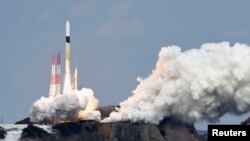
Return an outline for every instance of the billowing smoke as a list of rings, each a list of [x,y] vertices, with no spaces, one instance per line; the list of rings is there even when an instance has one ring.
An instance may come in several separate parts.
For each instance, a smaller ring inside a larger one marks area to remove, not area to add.
[[[226,113],[235,114],[242,114],[250,111],[250,47],[244,44],[237,43],[232,46],[227,42],[223,42],[221,43],[211,43],[203,44],[200,49],[194,49],[182,52],[180,47],[176,46],[163,47],[160,52],[158,61],[156,67],[148,77],[144,79],[139,78],[139,84],[128,99],[120,103],[120,107],[117,112],[110,113],[110,116],[101,122],[107,122],[125,120],[150,122],[156,124],[157,124],[164,118],[169,117],[189,123],[193,123],[200,120],[217,121],[220,117]]]
[[[81,119],[101,120],[100,119],[100,112],[95,110],[98,106],[99,101],[95,98],[93,91],[89,89],[84,88],[72,94],[68,94],[58,95],[55,97],[41,97],[38,101],[34,102],[30,110],[30,118],[31,122],[36,123],[45,122],[54,123],[52,122],[69,121],[75,121]]]

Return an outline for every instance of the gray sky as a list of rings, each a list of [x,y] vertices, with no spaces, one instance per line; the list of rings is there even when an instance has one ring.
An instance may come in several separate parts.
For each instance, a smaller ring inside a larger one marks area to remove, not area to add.
[[[249,11],[250,1],[246,0],[235,1],[221,0],[212,0],[208,1],[194,0],[185,1],[175,0],[141,1],[128,0],[124,1],[118,0],[103,1],[99,0],[77,0],[71,1],[53,0],[45,0],[41,1],[35,0],[0,0],[0,35],[1,47],[0,56],[0,115],[4,118],[4,122],[11,123],[28,116],[29,109],[33,102],[42,96],[48,96],[50,79],[51,63],[51,56],[54,51],[60,50],[64,57],[65,39],[65,26],[66,20],[70,20],[71,26],[71,58],[72,69],[76,62],[78,63],[79,81],[81,86],[92,88],[101,105],[115,105],[127,98],[136,87],[137,83],[136,79],[138,76],[145,77],[149,75],[154,67],[161,47],[174,44],[181,46],[183,50],[194,48],[199,48],[202,43],[213,42],[229,41],[232,45],[236,42],[250,44],[250,18]],[[240,117],[226,116],[221,119],[221,123],[238,123],[250,114]],[[198,128],[206,128],[206,124],[202,123],[197,125]]]

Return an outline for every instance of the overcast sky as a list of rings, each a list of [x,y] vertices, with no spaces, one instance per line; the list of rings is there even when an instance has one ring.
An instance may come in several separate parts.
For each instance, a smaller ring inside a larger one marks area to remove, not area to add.
[[[154,68],[161,47],[171,45],[178,45],[184,50],[195,48],[199,48],[201,44],[209,42],[215,42],[228,41],[232,44],[237,42],[250,44],[250,17],[249,12],[250,0],[233,1],[225,0],[212,0],[208,1],[194,0],[185,1],[175,0],[140,1],[130,0],[123,1],[119,0],[44,0],[40,1],[36,0],[1,0],[0,3],[0,75],[0,113],[5,123],[12,123],[28,116],[29,109],[33,102],[42,96],[48,96],[50,80],[51,62],[51,56],[54,51],[61,51],[63,58],[65,45],[65,26],[66,20],[69,20],[71,25],[71,68],[78,62],[79,82],[81,86],[93,89],[101,105],[116,105],[127,98],[136,87],[137,83],[136,78],[148,76]],[[226,116],[221,119],[221,123],[239,123],[250,114],[240,117]],[[206,128],[205,124],[198,124],[197,127],[202,129]]]

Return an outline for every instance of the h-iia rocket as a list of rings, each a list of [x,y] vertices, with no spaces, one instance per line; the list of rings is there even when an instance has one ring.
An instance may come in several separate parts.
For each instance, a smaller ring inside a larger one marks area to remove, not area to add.
[[[65,51],[65,77],[63,90],[63,94],[68,94],[72,93],[71,79],[70,76],[71,72],[70,74],[70,25],[68,20],[66,23],[66,36]]]
[[[63,89],[63,94],[71,94],[77,91],[77,68],[75,68],[73,83],[71,83],[70,63],[70,25],[68,20],[66,23],[66,33],[65,52],[65,77]],[[60,57],[60,53],[58,54],[53,54],[52,57],[52,65],[51,78],[50,91],[49,96],[55,96],[59,94],[60,94]]]

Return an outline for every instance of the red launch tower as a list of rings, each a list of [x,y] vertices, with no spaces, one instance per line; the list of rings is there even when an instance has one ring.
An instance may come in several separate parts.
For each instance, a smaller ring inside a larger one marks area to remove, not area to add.
[[[50,89],[49,96],[53,96],[54,97],[60,94],[60,82],[61,84],[60,79],[60,53],[57,54],[53,53],[52,58],[52,63],[51,74],[51,78]]]

